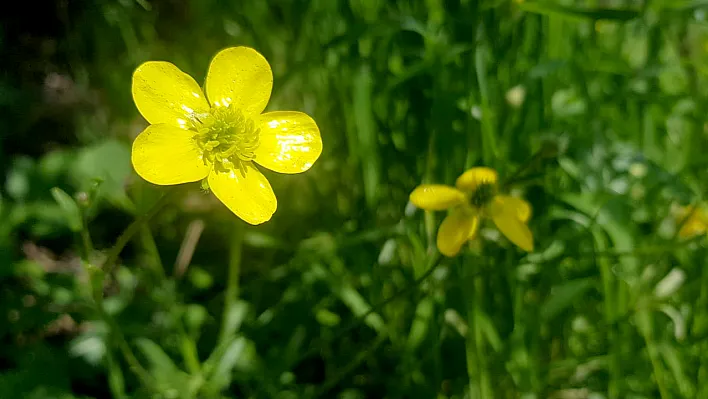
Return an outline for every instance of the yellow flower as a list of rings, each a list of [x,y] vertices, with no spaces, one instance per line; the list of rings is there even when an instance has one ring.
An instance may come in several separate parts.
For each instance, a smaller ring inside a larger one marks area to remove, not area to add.
[[[273,79],[271,68],[265,58],[252,48],[235,47],[222,50],[211,61],[205,83],[206,97],[194,79],[169,62],[151,61],[141,65],[133,72],[132,93],[137,108],[150,125],[133,141],[132,162],[137,173],[147,181],[160,185],[171,185],[206,180],[210,189],[231,211],[250,224],[259,224],[269,220],[277,208],[276,198],[268,181],[255,166],[253,162],[276,172],[292,174],[307,171],[318,158],[323,148],[319,130],[314,120],[304,113],[291,111],[263,112],[271,95]]]
[[[689,206],[681,207],[676,214],[675,219],[677,223],[683,223],[678,233],[679,237],[684,238],[690,238],[701,234],[705,234],[708,230],[708,217],[702,208],[691,205]]]
[[[528,252],[533,251],[533,235],[526,224],[531,214],[531,206],[520,198],[497,194],[497,173],[492,169],[484,167],[477,167],[468,170],[457,179],[456,188],[443,185],[432,184],[418,186],[410,195],[411,202],[418,207],[427,210],[439,210],[452,209],[441,225],[437,235],[437,246],[443,255],[451,257],[458,253],[465,242],[475,238],[481,218],[491,218],[499,230],[513,243]]]

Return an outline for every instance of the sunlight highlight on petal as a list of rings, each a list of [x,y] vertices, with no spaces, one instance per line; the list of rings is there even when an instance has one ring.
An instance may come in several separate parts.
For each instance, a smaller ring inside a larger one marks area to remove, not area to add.
[[[136,106],[145,119],[152,124],[166,123],[174,126],[188,128],[196,121],[197,116],[209,113],[209,105],[198,84],[191,77],[169,62],[151,61],[138,66],[133,75],[132,86],[132,93]]]
[[[265,108],[270,98],[273,84],[273,76],[270,66],[265,58],[254,49],[246,47],[231,47],[223,50],[216,54],[210,64],[205,84],[207,96],[212,105],[216,107],[227,106],[234,106],[240,109],[248,117],[260,114]]]
[[[271,170],[282,173],[299,173],[308,170],[319,157],[322,151],[322,142],[319,130],[314,120],[304,113],[291,111],[281,111],[261,114],[256,125],[260,128],[260,144],[255,153],[257,163]]]
[[[248,223],[254,225],[260,224],[270,220],[277,207],[277,201],[274,193],[268,181],[263,174],[250,163],[246,163],[243,171],[237,170],[222,172],[211,171],[208,178],[209,187],[219,200],[223,203],[235,214]]]
[[[444,210],[463,203],[465,199],[464,193],[450,186],[435,184],[425,184],[417,187],[410,195],[410,200],[416,207],[427,210]]]
[[[456,187],[461,190],[469,192],[476,190],[479,185],[484,184],[496,184],[498,180],[497,172],[493,169],[486,167],[474,167],[463,173],[456,181]]]

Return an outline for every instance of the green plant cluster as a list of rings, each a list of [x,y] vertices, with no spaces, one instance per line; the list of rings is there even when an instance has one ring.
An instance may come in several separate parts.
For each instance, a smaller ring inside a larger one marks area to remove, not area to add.
[[[678,237],[683,220],[675,216],[679,206],[700,205],[708,189],[708,3],[700,0],[288,0],[237,1],[195,0],[20,1],[0,19],[0,398],[206,398],[609,398],[707,398],[708,390],[708,276],[706,236]],[[166,190],[138,179],[130,164],[131,141],[146,126],[129,93],[134,68],[146,60],[169,60],[191,76],[204,76],[211,56],[222,48],[240,45],[256,48],[272,65],[276,85],[268,109],[300,110],[314,117],[322,133],[325,151],[306,174],[286,176],[265,172],[279,200],[277,213],[266,225],[247,226],[195,183]],[[456,177],[473,165],[497,169],[505,191],[521,195],[531,203],[535,253],[523,254],[488,224],[458,258],[444,258],[435,249],[435,234],[444,214],[419,211],[408,202],[409,193],[420,183],[453,184]]]

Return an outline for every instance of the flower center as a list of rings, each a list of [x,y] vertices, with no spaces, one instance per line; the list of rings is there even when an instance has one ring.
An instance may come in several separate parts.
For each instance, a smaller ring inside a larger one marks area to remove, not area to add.
[[[212,107],[210,112],[204,119],[200,120],[201,124],[197,126],[197,133],[195,137],[197,144],[202,151],[204,161],[207,165],[211,164],[216,171],[232,171],[238,169],[244,172],[245,164],[253,160],[259,144],[260,129],[256,128],[253,120],[245,117],[240,109],[233,107],[219,107]]]
[[[471,205],[477,208],[481,208],[489,203],[494,197],[497,193],[497,189],[496,184],[492,183],[480,183],[470,194],[469,200]]]

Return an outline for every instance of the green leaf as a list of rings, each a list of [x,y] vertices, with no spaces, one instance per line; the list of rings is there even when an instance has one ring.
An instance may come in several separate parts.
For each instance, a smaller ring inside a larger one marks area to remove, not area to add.
[[[230,307],[230,309],[224,310],[227,312],[224,320],[225,324],[223,328],[223,333],[225,338],[234,336],[239,329],[248,311],[248,305],[245,301],[239,300]]]
[[[207,378],[207,384],[218,392],[230,384],[232,379],[232,372],[242,354],[246,348],[247,340],[242,337],[238,337],[230,342],[214,365],[213,373]]]
[[[422,343],[427,335],[434,309],[434,304],[433,299],[429,297],[425,297],[419,302],[415,313],[415,317],[412,323],[409,334],[407,344],[408,350],[412,352],[416,350]]]
[[[79,207],[71,196],[61,189],[57,187],[55,187],[50,190],[53,197],[60,207],[64,216],[68,226],[72,231],[77,232],[81,231],[82,227],[81,212]]]
[[[231,384],[234,370],[241,369],[248,371],[256,362],[256,355],[254,343],[243,337],[238,336],[225,341],[216,347],[209,357],[203,364],[202,368],[204,376],[206,382],[204,388],[212,394],[216,395]]]
[[[100,179],[102,183],[97,189],[97,195],[104,198],[112,204],[129,212],[134,212],[134,206],[125,193],[125,183],[132,170],[130,159],[130,150],[125,144],[116,140],[107,140],[99,144],[84,148],[78,153],[70,173],[75,185],[88,192],[94,187],[96,179]]]
[[[687,376],[684,370],[684,366],[687,362],[682,353],[672,346],[667,344],[663,344],[659,346],[659,350],[673,377],[672,379],[675,383],[682,395],[680,396],[687,398],[692,397],[696,397],[695,393],[695,387],[691,380]]]
[[[150,339],[141,337],[135,340],[136,345],[147,359],[152,369],[158,370],[162,374],[178,374],[180,370],[166,353],[162,349],[162,348]]]
[[[542,318],[546,320],[552,319],[564,310],[569,307],[580,297],[592,289],[595,283],[594,279],[590,278],[585,278],[566,282],[559,286],[553,288],[549,296],[541,307],[540,313]]]
[[[369,66],[362,66],[354,77],[353,106],[353,112],[355,131],[347,134],[355,134],[358,149],[360,154],[366,154],[366,162],[360,162],[362,169],[366,202],[370,209],[374,209],[379,191],[381,171],[381,163],[379,155],[378,134],[374,117],[372,100],[373,80]]]
[[[628,21],[637,18],[642,14],[639,11],[627,9],[597,8],[582,8],[565,6],[561,5],[535,2],[520,2],[519,7],[525,11],[550,16],[556,16],[569,19],[580,20],[605,20]]]

